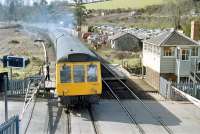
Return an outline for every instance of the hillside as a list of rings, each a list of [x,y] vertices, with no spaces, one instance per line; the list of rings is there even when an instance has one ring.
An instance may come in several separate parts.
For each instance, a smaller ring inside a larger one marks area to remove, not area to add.
[[[164,3],[164,0],[111,0],[109,1],[101,2],[86,4],[85,5],[87,9],[110,9],[125,8],[125,9],[130,8],[136,9],[141,8],[143,8],[150,5],[156,5]]]

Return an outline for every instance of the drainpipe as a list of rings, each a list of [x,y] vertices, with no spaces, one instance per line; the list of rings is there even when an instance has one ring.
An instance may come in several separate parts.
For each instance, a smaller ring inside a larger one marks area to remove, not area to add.
[[[177,47],[177,84],[181,83],[180,82],[180,64],[181,54],[180,50],[181,51],[180,47]]]
[[[197,97],[197,90],[196,85],[197,81],[196,83],[196,79],[197,65],[197,58],[195,58],[195,65],[194,78],[194,85],[193,85],[195,92],[195,97]]]

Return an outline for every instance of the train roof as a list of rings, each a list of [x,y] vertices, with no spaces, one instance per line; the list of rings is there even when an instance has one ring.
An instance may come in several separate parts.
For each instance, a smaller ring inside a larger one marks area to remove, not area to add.
[[[94,53],[93,53],[82,43],[76,38],[72,36],[66,32],[63,36],[58,39],[57,40],[57,46],[55,46],[57,58],[57,62],[71,61],[72,62],[90,61],[94,61],[98,60]]]

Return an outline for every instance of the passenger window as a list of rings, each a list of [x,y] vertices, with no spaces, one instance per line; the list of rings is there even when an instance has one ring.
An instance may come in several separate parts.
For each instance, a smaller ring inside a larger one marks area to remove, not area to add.
[[[60,73],[60,79],[61,83],[70,83],[71,81],[71,67],[67,65],[63,65],[61,68]]]
[[[96,82],[97,80],[97,65],[89,65],[87,69],[87,81],[90,82]]]
[[[85,82],[85,75],[84,66],[82,65],[74,65],[74,71],[73,69],[74,75],[74,82]]]

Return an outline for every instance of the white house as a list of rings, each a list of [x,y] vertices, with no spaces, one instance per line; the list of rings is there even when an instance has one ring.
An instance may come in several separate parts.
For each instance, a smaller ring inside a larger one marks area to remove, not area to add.
[[[164,77],[169,80],[176,81],[187,81],[191,76],[191,72],[200,72],[200,46],[197,42],[186,36],[174,30],[170,31],[168,31],[161,34],[156,37],[150,39],[143,42],[143,64],[146,68],[146,81],[153,87],[159,90],[160,84],[160,76]]]

